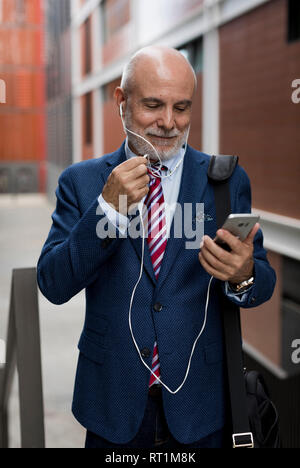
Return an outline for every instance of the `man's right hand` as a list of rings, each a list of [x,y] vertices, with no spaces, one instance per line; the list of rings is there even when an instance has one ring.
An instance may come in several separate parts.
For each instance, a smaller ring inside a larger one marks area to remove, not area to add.
[[[147,173],[147,159],[140,157],[134,157],[124,162],[115,168],[110,175],[103,189],[102,194],[104,200],[115,208],[115,210],[124,215],[127,215],[129,208],[139,203],[147,194],[149,190],[148,185],[150,181],[150,178]],[[120,196],[127,196],[127,204],[121,201]]]

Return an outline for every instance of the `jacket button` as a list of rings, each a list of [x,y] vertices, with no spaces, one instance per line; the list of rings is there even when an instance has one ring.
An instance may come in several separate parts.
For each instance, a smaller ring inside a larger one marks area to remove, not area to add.
[[[143,348],[141,351],[141,356],[144,358],[149,358],[151,354],[151,351],[147,348]]]
[[[255,303],[256,301],[256,297],[252,297],[251,300],[252,303]]]
[[[161,312],[163,307],[161,303],[159,303],[159,302],[154,305],[154,310],[157,312]]]

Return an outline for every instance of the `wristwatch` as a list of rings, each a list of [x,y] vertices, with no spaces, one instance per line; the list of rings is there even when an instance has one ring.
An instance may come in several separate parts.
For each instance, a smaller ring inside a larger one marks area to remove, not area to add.
[[[253,276],[247,280],[244,281],[238,284],[234,284],[230,283],[230,287],[233,291],[237,293],[238,292],[242,292],[247,289],[254,284],[254,278]]]

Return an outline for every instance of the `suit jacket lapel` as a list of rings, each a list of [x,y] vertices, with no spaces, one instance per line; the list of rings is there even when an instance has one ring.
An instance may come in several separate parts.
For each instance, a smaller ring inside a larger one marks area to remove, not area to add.
[[[166,278],[180,249],[185,249],[185,242],[189,240],[185,238],[183,221],[184,217],[184,204],[188,203],[192,205],[192,220],[195,220],[196,214],[196,203],[204,203],[204,193],[207,187],[208,180],[207,177],[207,170],[208,164],[205,158],[199,153],[188,147],[188,150],[185,156],[181,185],[178,199],[178,203],[181,207],[181,214],[179,213],[178,218],[176,218],[176,211],[175,213],[171,229],[171,235],[168,240],[159,276],[157,287],[160,287]],[[176,219],[180,219],[180,215],[182,219],[182,238],[175,238],[172,235],[174,231],[174,223]],[[180,209],[177,205],[177,210]]]
[[[105,184],[109,176],[113,169],[126,160],[125,147],[125,143],[123,143],[123,145],[115,152],[110,155],[109,159],[107,159],[106,163],[106,167],[104,171],[101,173],[102,177],[104,184]],[[101,162],[101,157],[100,160]]]

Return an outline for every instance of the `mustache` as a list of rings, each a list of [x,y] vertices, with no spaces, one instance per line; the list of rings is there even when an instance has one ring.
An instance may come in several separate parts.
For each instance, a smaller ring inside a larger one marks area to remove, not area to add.
[[[181,135],[181,133],[179,130],[175,129],[168,131],[161,129],[146,129],[145,134],[150,136],[168,138],[176,137]]]

